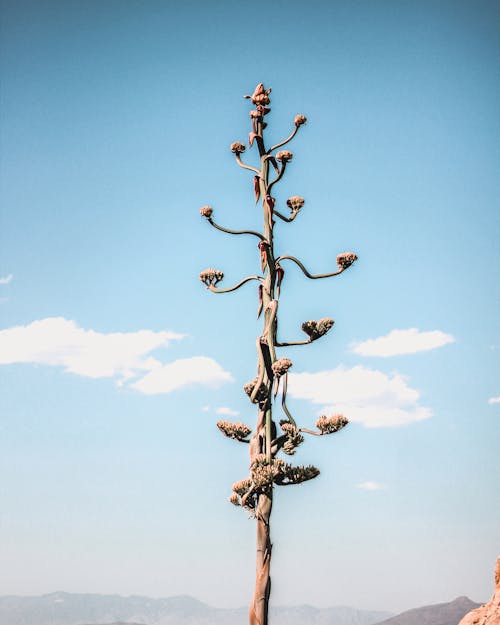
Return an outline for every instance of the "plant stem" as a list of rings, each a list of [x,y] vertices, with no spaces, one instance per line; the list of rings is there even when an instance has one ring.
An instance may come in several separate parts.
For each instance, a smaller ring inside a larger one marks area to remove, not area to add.
[[[268,625],[269,600],[271,587],[270,569],[272,546],[270,535],[270,524],[273,496],[272,483],[268,489],[259,495],[256,511],[256,578],[254,594],[249,613],[249,625]],[[275,349],[276,329],[275,309],[270,305],[274,300],[274,287],[276,279],[275,263],[273,245],[273,227],[271,207],[267,199],[269,191],[269,160],[266,156],[263,135],[262,122],[258,122],[258,133],[262,138],[257,143],[261,160],[261,170],[259,174],[260,197],[262,198],[264,227],[263,233],[266,244],[265,248],[266,258],[263,286],[264,331],[270,359],[272,364],[276,359]],[[273,435],[272,405],[271,400],[273,379],[269,376],[268,369],[263,369],[264,381],[268,389],[268,398],[265,413],[265,418],[259,433],[260,439],[260,453],[265,453],[268,461],[272,462],[272,453],[271,446]],[[259,366],[264,368],[262,361]]]

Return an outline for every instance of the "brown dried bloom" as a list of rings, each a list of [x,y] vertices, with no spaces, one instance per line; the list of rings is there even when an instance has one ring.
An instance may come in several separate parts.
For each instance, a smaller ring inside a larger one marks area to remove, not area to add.
[[[322,434],[329,434],[334,433],[340,430],[345,427],[348,423],[348,419],[341,414],[337,414],[330,417],[320,416],[316,423],[316,427],[320,430]]]
[[[207,206],[203,206],[200,210],[200,214],[204,217],[209,218],[211,217],[213,212],[213,208],[211,206],[205,205]]]
[[[276,377],[280,377],[284,375],[292,365],[292,361],[285,357],[284,357],[275,361],[272,365],[272,369]]]
[[[287,204],[290,209],[294,212],[296,212],[300,210],[303,206],[305,202],[304,198],[299,196],[292,196],[287,200]]]
[[[264,106],[268,105],[270,103],[270,99],[266,93],[259,93],[252,98],[253,102],[257,105]]]
[[[233,493],[229,496],[228,501],[231,503],[236,506],[241,506],[240,498],[239,497],[236,493]]]
[[[222,420],[217,422],[217,426],[222,433],[226,436],[233,439],[242,441],[251,433],[251,429],[245,424],[241,422],[234,423]]]
[[[267,386],[262,382],[257,393],[256,398],[257,401],[260,402],[267,400],[268,396],[268,391]],[[250,397],[254,390],[256,384],[259,378],[255,378],[249,382],[244,385],[244,390],[246,394]]]
[[[304,437],[300,433],[297,427],[287,421],[283,421],[281,424],[282,431],[283,431],[287,438],[282,448],[283,452],[289,455],[294,455],[297,447],[304,441]]]
[[[317,323],[317,331],[320,336],[322,336],[328,332],[333,326],[334,324],[334,320],[330,318],[321,318]]]
[[[293,153],[289,151],[285,150],[280,150],[276,155],[276,159],[281,162],[285,163],[292,160],[293,156]]]
[[[253,484],[257,488],[264,488],[269,485],[278,478],[283,471],[286,464],[282,459],[276,458],[268,460],[265,454],[258,454],[251,466],[251,475]]]
[[[307,118],[303,115],[300,114],[295,116],[294,121],[295,126],[298,127],[305,124],[307,122]]]
[[[246,147],[245,146],[245,145],[239,142],[233,142],[230,146],[231,151],[236,154],[242,153],[245,152]]]
[[[251,480],[247,478],[235,482],[232,486],[232,491],[240,496],[242,496],[246,494],[249,490],[251,486]]]
[[[348,268],[348,267],[359,258],[354,253],[350,252],[345,252],[337,255],[336,261],[339,268],[343,270]]]
[[[212,268],[208,268],[200,273],[199,276],[200,280],[208,287],[212,285],[215,286],[218,282],[222,280],[224,276],[223,272]]]
[[[252,109],[249,114],[252,119],[257,119],[261,117],[262,117],[262,112],[256,109]]]
[[[334,324],[334,320],[330,318],[323,318],[318,321],[312,320],[307,321],[302,324],[302,330],[309,336],[311,341],[313,341],[321,337],[327,333],[331,328]]]
[[[244,97],[252,100],[253,103],[257,105],[265,105],[269,104],[270,100],[268,96],[271,92],[271,89],[265,89],[263,83],[259,83],[256,87],[252,95],[245,95]]]
[[[312,465],[304,466],[293,466],[287,463],[282,469],[281,474],[276,482],[283,485],[292,484],[298,484],[313,479],[319,475],[321,471]]]

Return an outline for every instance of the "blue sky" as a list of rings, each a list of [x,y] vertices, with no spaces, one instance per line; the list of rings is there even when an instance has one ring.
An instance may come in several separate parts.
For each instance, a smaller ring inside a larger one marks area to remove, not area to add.
[[[255,6],[241,2],[25,1],[1,3],[1,106],[0,337],[1,593],[38,594],[58,590],[166,596],[185,592],[217,606],[247,605],[253,584],[254,524],[226,501],[233,482],[247,474],[247,449],[221,437],[214,423],[226,412],[251,425],[256,417],[241,387],[255,372],[256,292],[252,284],[224,297],[208,293],[198,281],[198,272],[211,265],[224,270],[226,286],[259,269],[255,240],[213,231],[197,212],[203,204],[213,205],[217,221],[232,228],[260,228],[261,211],[253,205],[250,174],[237,167],[228,146],[233,141],[244,141],[249,131],[248,102],[241,98],[262,81],[273,89],[268,135],[276,141],[287,135],[297,112],[309,118],[291,147],[295,156],[275,194],[279,206],[292,194],[307,198],[297,220],[277,226],[277,251],[296,254],[313,273],[333,269],[337,252],[354,250],[360,259],[347,273],[328,281],[310,281],[288,264],[280,304],[280,334],[297,339],[302,321],[330,316],[337,321],[331,333],[310,347],[286,350],[294,363],[289,402],[303,425],[340,408],[353,423],[327,440],[308,440],[297,455],[297,463],[314,462],[323,472],[314,482],[277,492],[274,511],[273,602],[401,610],[466,594],[479,602],[490,596],[493,564],[500,551],[499,456],[500,404],[498,319],[499,8],[494,2],[278,2]]]

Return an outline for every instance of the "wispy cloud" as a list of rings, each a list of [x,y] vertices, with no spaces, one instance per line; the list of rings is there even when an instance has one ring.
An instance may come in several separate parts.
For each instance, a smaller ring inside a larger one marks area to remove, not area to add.
[[[166,393],[190,383],[212,385],[218,380],[225,381],[230,379],[230,374],[226,372],[213,360],[203,357],[179,360],[166,364],[151,356],[151,352],[183,338],[182,334],[169,331],[140,330],[133,332],[100,333],[94,330],[81,328],[73,321],[58,316],[35,321],[28,325],[11,327],[0,331],[0,364],[29,363],[60,367],[70,373],[91,378],[116,378],[119,385],[143,375],[132,387],[147,394],[162,392]]]
[[[365,481],[356,485],[357,488],[360,489],[368,491],[378,491],[383,490],[387,487],[383,484],[375,481]]]
[[[216,408],[216,414],[226,416],[232,416],[234,417],[239,415],[239,412],[228,407],[223,406]]]
[[[428,331],[421,331],[416,328],[412,328],[404,330],[396,329],[391,331],[387,335],[352,344],[352,351],[363,356],[375,356],[386,357],[428,351],[455,342],[455,338],[451,335],[438,330]]]
[[[8,284],[12,281],[13,277],[13,274],[10,274],[4,277],[0,277],[0,284]]]
[[[500,403],[500,396],[496,396],[488,399],[488,404],[492,405],[495,404]]]
[[[385,427],[400,426],[432,417],[432,412],[430,408],[419,405],[420,393],[409,386],[406,379],[398,374],[388,374],[361,366],[347,368],[341,365],[334,369],[312,373],[299,373],[289,374],[289,393],[292,397],[308,400],[321,406],[321,412],[326,414],[335,413],[343,413],[351,422],[358,422],[367,427]]]

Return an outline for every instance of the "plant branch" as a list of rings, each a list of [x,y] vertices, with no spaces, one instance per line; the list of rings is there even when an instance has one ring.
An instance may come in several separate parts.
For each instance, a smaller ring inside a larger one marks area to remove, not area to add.
[[[261,173],[258,169],[243,163],[238,153],[236,153],[236,160],[239,166],[245,169],[252,171],[258,175]]]
[[[299,432],[303,432],[311,435],[318,436],[322,436],[323,434],[322,432],[318,431],[311,430],[307,428],[299,428]]]
[[[287,217],[283,215],[278,211],[277,210],[273,210],[273,215],[275,215],[281,219],[282,220],[289,223],[293,221],[297,215],[299,211],[293,212],[291,213],[290,217]]]
[[[320,274],[311,274],[299,260],[293,256],[285,255],[286,256],[281,256],[276,259],[276,264],[283,260],[287,259],[291,260],[298,265],[304,274],[310,279],[318,279],[331,277],[336,276],[340,274],[344,271],[344,268],[341,268],[335,272]]]
[[[273,146],[268,150],[267,154],[271,153],[275,150],[283,146],[292,140],[298,131],[299,126],[295,126],[294,130],[293,131],[286,139],[279,143]]]
[[[246,234],[250,234],[255,236],[264,241],[265,237],[261,234],[255,231],[249,230],[234,230],[223,227],[214,222],[213,218],[208,218],[207,221],[215,228],[223,232],[236,235]]]
[[[286,167],[286,161],[284,161],[283,160],[281,169],[277,177],[268,185],[267,190],[268,194],[270,194],[272,188],[282,177],[285,171]]]
[[[282,408],[288,418],[288,419],[293,426],[297,427],[294,419],[288,409],[286,405],[287,380],[287,376],[285,374],[283,382],[282,401]]]
[[[210,285],[206,287],[214,293],[225,293],[233,291],[238,289],[244,284],[249,281],[254,280],[262,281],[264,279],[259,276],[248,276],[242,280],[232,287],[225,289],[217,289],[214,285]]]
[[[290,346],[307,345],[311,344],[313,342],[310,340],[303,340],[305,341],[300,341],[280,342],[276,342],[276,347],[286,347]]]

